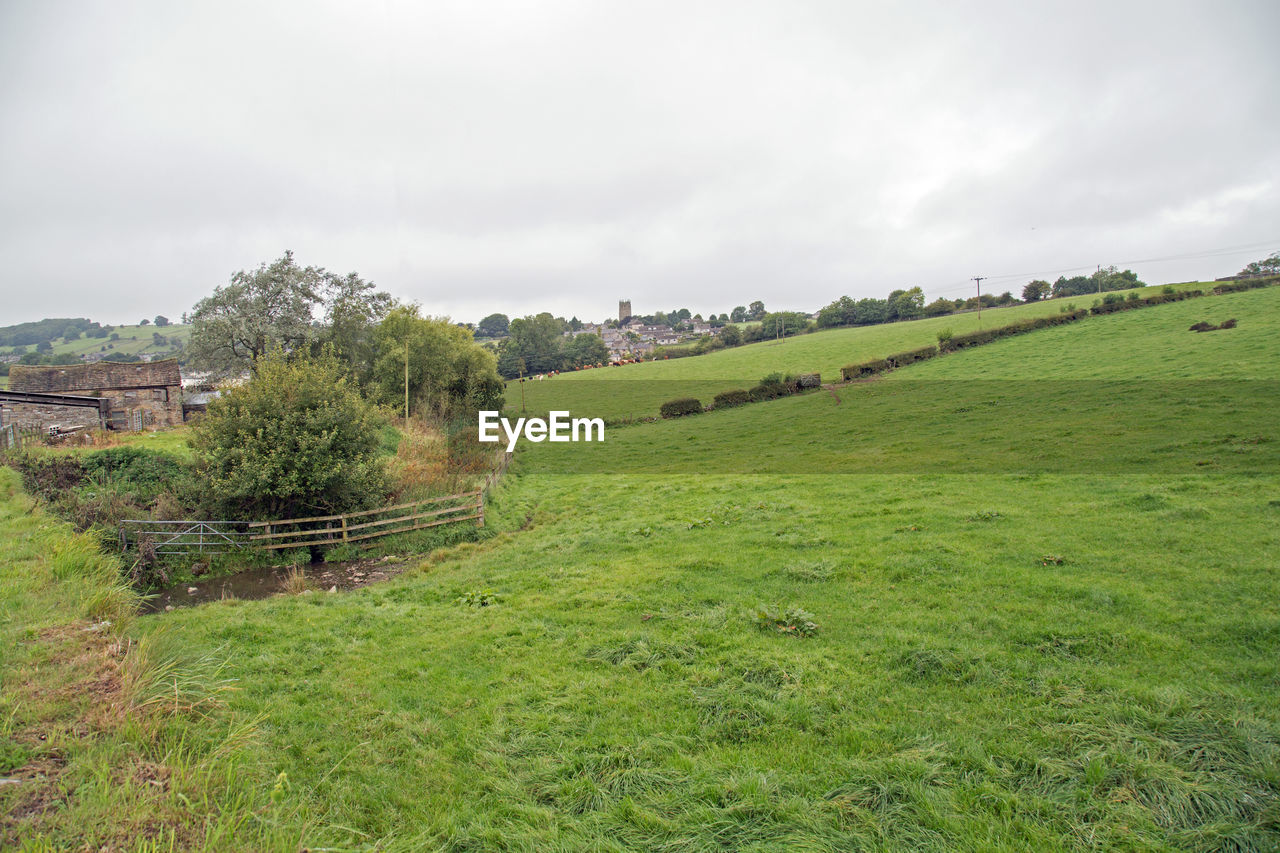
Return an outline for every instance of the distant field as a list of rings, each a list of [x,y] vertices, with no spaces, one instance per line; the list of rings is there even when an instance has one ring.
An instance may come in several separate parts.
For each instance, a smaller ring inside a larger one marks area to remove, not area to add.
[[[825,382],[839,381],[842,366],[936,343],[939,330],[950,329],[957,334],[978,329],[979,316],[975,312],[900,323],[826,330],[777,342],[762,342],[688,358],[566,373],[544,381],[524,382],[524,408],[533,414],[561,408],[582,415],[616,418],[655,416],[661,403],[680,396],[694,396],[709,404],[715,393],[732,388],[748,387],[769,373],[820,372]],[[1058,313],[1068,305],[1087,309],[1095,299],[1093,295],[982,310],[982,327],[1006,325],[1020,319]],[[520,382],[510,382],[507,393],[507,407],[521,409]],[[1213,284],[1183,283],[1178,289],[1210,288]]]
[[[172,324],[164,327],[135,325],[114,327],[112,332],[119,335],[119,340],[112,341],[107,338],[94,338],[82,337],[69,341],[58,339],[52,341],[52,354],[71,354],[79,356],[90,353],[103,352],[110,354],[135,354],[166,352],[173,348],[169,345],[155,346],[153,335],[157,332],[165,337],[180,341],[184,347],[189,340],[191,327],[187,325]],[[35,347],[27,347],[28,352]]]
[[[1280,293],[1279,287],[1176,303],[1082,320],[919,363],[874,380],[846,387],[609,432],[603,444],[545,444],[529,455],[529,470],[553,473],[828,473],[1087,472],[1220,471],[1257,472],[1280,467]],[[1238,317],[1238,328],[1208,333],[1191,333],[1187,327],[1200,320],[1221,320]]]

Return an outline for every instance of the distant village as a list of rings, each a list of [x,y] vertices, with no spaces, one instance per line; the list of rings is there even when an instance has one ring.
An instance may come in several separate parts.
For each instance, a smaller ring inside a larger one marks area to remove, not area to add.
[[[609,349],[610,358],[616,360],[651,355],[657,347],[674,345],[708,335],[714,336],[718,334],[723,325],[713,325],[696,316],[689,321],[681,324],[679,331],[668,324],[646,324],[641,318],[632,316],[630,300],[620,300],[617,320],[603,323],[583,323],[579,331],[566,331],[563,337],[570,338],[578,334],[598,334]]]

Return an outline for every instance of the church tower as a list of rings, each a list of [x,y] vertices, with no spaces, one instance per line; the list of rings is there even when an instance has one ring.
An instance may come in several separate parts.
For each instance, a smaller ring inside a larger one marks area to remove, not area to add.
[[[631,303],[629,299],[627,300],[619,300],[618,320],[620,325],[626,322],[626,320],[632,316]]]

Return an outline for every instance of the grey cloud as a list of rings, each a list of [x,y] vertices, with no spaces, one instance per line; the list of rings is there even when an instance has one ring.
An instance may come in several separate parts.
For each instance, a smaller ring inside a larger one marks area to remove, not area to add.
[[[919,3],[908,5],[758,2],[601,4],[566,2],[312,5],[281,3],[4,4],[0,14],[0,243],[7,265],[5,323],[70,312],[118,322],[159,311],[174,317],[231,275],[292,248],[301,261],[359,273],[429,311],[472,320],[492,311],[607,315],[616,296],[629,295],[638,309],[723,310],[758,297],[771,306],[812,309],[842,294],[862,296],[920,284],[930,296],[964,286],[967,276],[1182,254],[1191,250],[1280,240],[1280,162],[1274,146],[1280,65],[1271,44],[1280,16],[1273,3]],[[1138,271],[1158,280],[1223,275],[1253,258],[1245,254],[1151,265]]]

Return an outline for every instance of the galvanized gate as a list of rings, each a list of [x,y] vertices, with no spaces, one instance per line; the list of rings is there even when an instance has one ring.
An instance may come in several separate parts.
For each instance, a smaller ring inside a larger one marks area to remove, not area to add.
[[[141,547],[146,543],[157,554],[219,553],[249,546],[250,531],[247,522],[202,520],[121,520],[119,531],[122,550]]]

